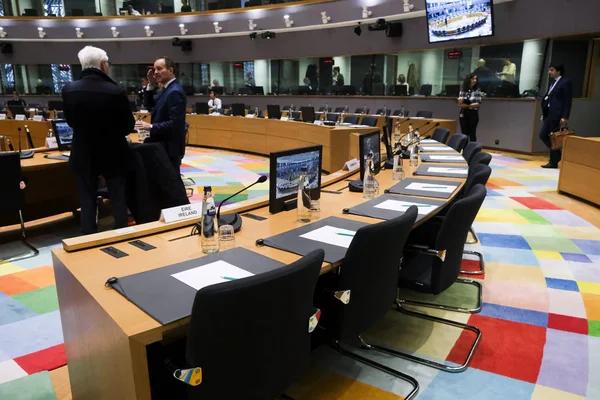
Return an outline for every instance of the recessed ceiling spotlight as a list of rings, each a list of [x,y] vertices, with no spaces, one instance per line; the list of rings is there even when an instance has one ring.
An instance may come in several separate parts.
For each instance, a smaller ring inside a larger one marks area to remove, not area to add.
[[[291,28],[294,24],[294,21],[290,19],[290,16],[286,14],[284,17],[285,24],[287,28]]]
[[[362,11],[362,18],[367,18],[371,16],[372,15],[372,11],[368,10],[368,8],[367,6],[363,6]]]

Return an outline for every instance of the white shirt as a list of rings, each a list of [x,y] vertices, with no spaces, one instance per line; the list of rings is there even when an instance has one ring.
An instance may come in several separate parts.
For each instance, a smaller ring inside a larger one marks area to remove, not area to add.
[[[555,81],[549,90],[546,96],[545,95],[545,99],[547,102],[551,93],[555,87],[556,85],[562,77],[563,76],[559,76]],[[548,102],[548,106],[550,105]]]
[[[176,78],[173,78],[164,85],[164,89],[166,89],[172,82],[176,80]],[[147,90],[153,91],[152,90],[154,89],[153,85],[149,84],[147,86]]]
[[[209,100],[208,103],[209,107],[215,108],[217,109],[221,109],[222,107],[222,102],[220,99],[216,98],[213,100]]]
[[[132,15],[137,16],[141,16],[141,13],[134,9],[132,9],[131,14]]]

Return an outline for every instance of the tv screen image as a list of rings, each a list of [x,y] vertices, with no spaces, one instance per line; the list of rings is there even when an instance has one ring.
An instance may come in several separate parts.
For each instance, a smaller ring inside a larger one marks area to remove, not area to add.
[[[54,134],[57,139],[57,143],[60,150],[66,150],[71,145],[73,137],[73,130],[66,121],[55,120],[53,122]]]
[[[310,190],[315,189],[319,187],[320,165],[320,151],[316,150],[309,152],[278,157],[276,160],[276,198],[278,199],[296,193],[298,186],[300,173],[305,169],[307,172]]]
[[[429,43],[449,41],[478,37],[485,37],[494,35],[493,26],[493,0],[426,0],[426,6]]]

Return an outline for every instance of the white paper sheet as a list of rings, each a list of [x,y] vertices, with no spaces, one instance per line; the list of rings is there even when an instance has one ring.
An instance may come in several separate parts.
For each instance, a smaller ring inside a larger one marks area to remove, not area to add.
[[[438,206],[421,203],[400,201],[396,200],[387,200],[373,207],[375,208],[384,209],[394,211],[406,212],[411,205],[416,205],[418,208],[418,214],[425,215],[434,210]]]
[[[437,144],[441,143],[437,141],[432,139],[425,139],[421,140],[421,143],[428,144]]]
[[[180,281],[197,290],[212,285],[246,277],[253,276],[254,274],[221,260],[218,261],[177,273],[172,275],[171,276]]]
[[[463,157],[458,155],[432,155],[428,157],[433,160],[437,160],[456,161],[465,161]]]
[[[430,146],[422,146],[421,149],[422,152],[455,152],[455,150],[449,147],[445,146],[436,146],[438,147]]]
[[[446,173],[451,173],[463,175],[468,175],[468,169],[466,168],[455,168],[435,167],[429,167],[427,171],[429,172]]]
[[[311,240],[329,244],[345,248],[348,248],[356,232],[354,231],[338,228],[326,225],[326,226],[317,229],[306,233],[300,236],[300,237]]]
[[[429,191],[445,193],[451,193],[455,190],[457,186],[449,185],[442,185],[438,184],[426,183],[413,182],[408,185],[405,189],[424,191]]]

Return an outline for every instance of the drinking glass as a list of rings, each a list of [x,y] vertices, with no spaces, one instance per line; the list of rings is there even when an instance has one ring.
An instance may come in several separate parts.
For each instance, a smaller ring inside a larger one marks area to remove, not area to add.
[[[320,219],[320,200],[311,200],[310,205],[310,214],[311,220],[316,220]]]
[[[219,227],[219,251],[225,251],[231,249],[235,247],[235,240],[234,227],[231,225],[223,225]]]
[[[394,180],[401,181],[405,178],[405,174],[403,166],[403,161],[400,155],[395,155],[393,161],[393,166],[392,179]]]

